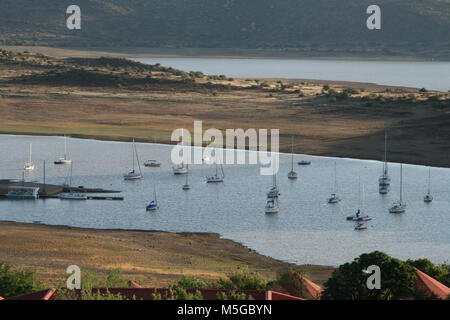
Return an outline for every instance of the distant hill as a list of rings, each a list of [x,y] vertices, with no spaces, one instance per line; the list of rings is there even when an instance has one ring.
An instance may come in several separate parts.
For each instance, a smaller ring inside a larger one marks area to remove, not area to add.
[[[282,50],[297,50],[301,55],[366,56],[418,56],[450,59],[450,0],[245,0],[79,0],[75,1],[59,0],[2,0],[0,4],[0,45],[40,45],[66,47],[142,47],[165,48],[229,48]],[[68,31],[65,24],[67,7],[75,2],[82,9],[82,31]],[[382,30],[369,31],[366,27],[366,7],[375,3],[382,8]]]

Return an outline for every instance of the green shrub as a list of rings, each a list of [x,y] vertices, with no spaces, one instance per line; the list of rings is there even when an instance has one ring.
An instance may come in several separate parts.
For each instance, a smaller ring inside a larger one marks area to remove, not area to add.
[[[185,289],[200,289],[205,288],[205,283],[199,279],[194,277],[184,275],[178,282],[177,285],[177,287]]]
[[[23,294],[28,293],[42,289],[41,285],[36,281],[35,276],[35,272],[26,270],[12,269],[11,265],[1,262],[0,263],[0,296],[7,298]]]

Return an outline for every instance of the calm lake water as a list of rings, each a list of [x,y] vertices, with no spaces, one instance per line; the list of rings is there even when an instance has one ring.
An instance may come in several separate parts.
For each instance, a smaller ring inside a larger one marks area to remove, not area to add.
[[[130,143],[74,139],[68,139],[69,154],[73,160],[73,184],[78,186],[110,188],[123,191],[124,201],[66,201],[55,199],[32,201],[20,201],[0,200],[0,220],[24,222],[38,222],[51,225],[68,225],[77,227],[157,230],[177,232],[215,232],[226,238],[237,241],[265,255],[291,262],[330,265],[337,265],[351,260],[363,252],[381,250],[401,259],[426,257],[438,264],[450,260],[450,169],[432,168],[432,192],[436,201],[425,205],[423,198],[427,191],[428,168],[404,164],[404,197],[408,205],[407,212],[402,215],[388,214],[388,208],[399,195],[399,164],[389,164],[393,187],[388,195],[382,197],[378,192],[378,178],[381,172],[381,162],[296,155],[295,160],[307,159],[313,161],[310,166],[295,166],[301,178],[294,182],[287,179],[287,174],[290,169],[290,155],[282,155],[278,180],[281,193],[279,214],[270,216],[264,214],[266,192],[271,184],[272,177],[259,175],[259,165],[224,165],[226,179],[223,184],[205,184],[205,176],[214,172],[214,166],[196,165],[191,167],[190,183],[192,188],[189,192],[181,189],[186,177],[172,175],[170,157],[172,146],[137,143],[140,160],[157,159],[163,163],[161,168],[143,168],[144,179],[132,182],[123,180],[122,175],[132,167],[132,147]],[[26,180],[42,181],[43,161],[47,161],[47,183],[63,184],[68,174],[69,166],[56,166],[52,163],[64,152],[64,139],[60,137],[16,136],[0,135],[0,178],[21,179],[23,164],[27,161],[29,144],[33,142],[33,161],[37,167],[36,171],[26,174]],[[345,217],[354,213],[358,207],[358,176],[366,188],[366,212],[375,219],[368,223],[369,230],[355,232],[353,223],[346,221]],[[334,164],[336,160],[338,182],[342,203],[335,205],[326,204],[326,199],[333,190]],[[152,196],[155,183],[160,209],[153,213],[146,212],[145,208]]]
[[[218,75],[223,74],[230,77],[243,78],[278,78],[332,80],[373,83],[384,85],[402,86],[444,91],[450,90],[450,62],[437,62],[433,61],[425,62],[395,61],[354,61],[332,60],[304,60],[282,59],[251,59],[213,58],[140,58],[133,60],[151,64],[161,63],[163,65],[186,71],[200,71],[209,75]]]

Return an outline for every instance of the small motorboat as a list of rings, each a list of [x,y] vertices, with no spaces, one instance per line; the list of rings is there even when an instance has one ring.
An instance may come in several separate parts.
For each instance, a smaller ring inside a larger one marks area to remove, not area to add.
[[[62,193],[58,195],[58,198],[62,200],[88,200],[88,198],[86,194],[78,193],[74,193],[71,192],[67,193]]]
[[[148,160],[144,162],[144,166],[147,167],[160,167],[161,165],[161,163],[155,160]]]
[[[271,199],[267,201],[265,208],[265,213],[268,214],[274,214],[279,212],[279,209],[278,204],[276,199]]]
[[[311,163],[311,161],[303,160],[301,161],[300,161],[296,164],[301,165],[310,165]]]

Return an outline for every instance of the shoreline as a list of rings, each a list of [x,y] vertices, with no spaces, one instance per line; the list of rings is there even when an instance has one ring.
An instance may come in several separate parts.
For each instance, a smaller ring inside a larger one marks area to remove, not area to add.
[[[450,59],[435,60],[417,56],[358,56],[339,55],[335,56],[329,55],[325,55],[321,56],[317,54],[311,55],[301,54],[294,49],[283,51],[284,54],[280,54],[281,50],[263,49],[216,48],[183,48],[179,49],[161,48],[133,47],[93,47],[89,48],[71,47],[24,46],[18,46],[4,45],[3,48],[17,52],[25,50],[43,54],[47,54],[58,57],[105,57],[128,58],[189,58],[212,59],[269,59],[292,60],[320,60],[355,61],[394,61],[417,62],[435,61],[438,62],[449,62]]]
[[[131,143],[127,137],[102,136],[77,134],[61,134],[47,133],[49,134],[41,133],[26,133],[18,132],[20,133],[5,132],[0,130],[0,136],[21,136],[44,137],[62,137],[66,136],[70,138],[103,142],[116,142]],[[315,157],[335,158],[352,160],[371,161],[382,162],[382,160],[369,157],[371,156],[357,158],[347,155],[342,155],[334,153],[320,153],[316,154],[312,153],[302,153],[294,152],[295,155],[299,155]],[[157,142],[148,139],[136,138],[135,143],[141,143],[154,144],[168,146],[173,146],[177,143],[169,141]],[[403,164],[421,166],[430,166],[436,168],[449,168],[449,166],[441,165],[431,165],[422,163],[406,162],[402,162]],[[283,151],[280,149],[278,153],[285,155],[289,155],[292,153],[288,150]],[[389,161],[388,163],[399,163],[401,162]],[[234,150],[238,150],[235,146]]]
[[[184,274],[198,277],[204,280],[213,280],[247,265],[250,271],[260,273],[265,279],[273,279],[280,272],[292,269],[308,272],[312,280],[323,284],[335,268],[331,266],[309,265],[298,265],[285,262],[259,254],[254,250],[234,241],[222,238],[217,233],[179,233],[160,231],[108,229],[96,229],[7,221],[0,221],[0,260],[9,263],[14,266],[37,271],[38,279],[51,286],[66,278],[65,269],[68,265],[77,264],[83,269],[104,274],[108,270],[120,268],[128,279],[141,281],[144,286],[166,286],[174,283]]]

